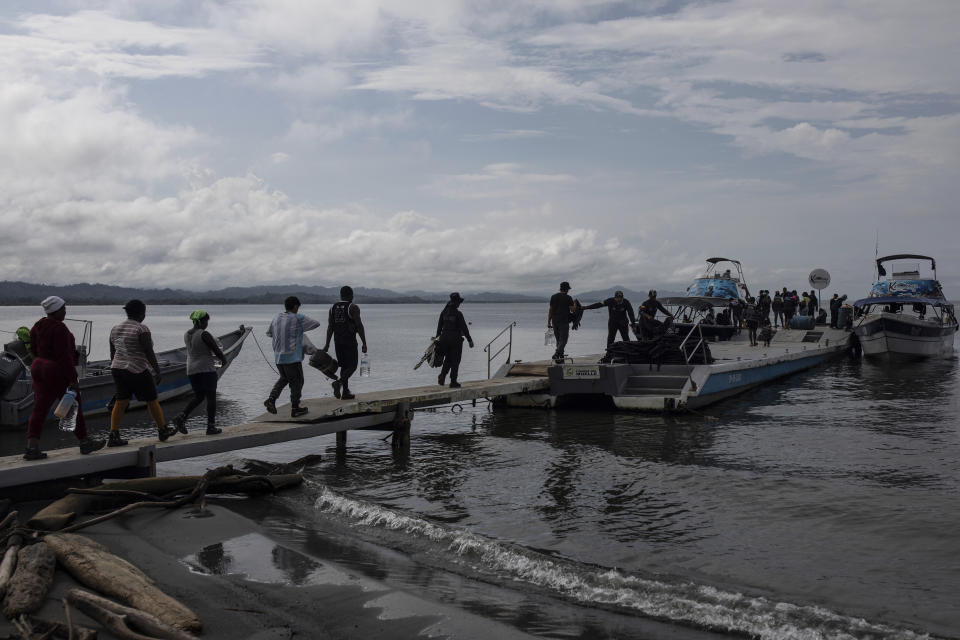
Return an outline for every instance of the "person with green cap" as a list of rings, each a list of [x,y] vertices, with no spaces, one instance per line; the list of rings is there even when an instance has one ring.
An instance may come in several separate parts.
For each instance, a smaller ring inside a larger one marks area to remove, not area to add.
[[[31,341],[30,336],[30,329],[24,326],[17,329],[16,334],[16,338],[3,346],[4,351],[15,354],[21,361],[25,367],[29,368],[33,360],[33,356],[30,350]]]
[[[218,378],[217,365],[226,363],[226,358],[215,338],[206,330],[211,316],[205,310],[195,310],[189,317],[194,326],[183,335],[187,351],[187,361],[186,370],[194,396],[177,416],[173,417],[173,424],[180,433],[187,434],[186,420],[194,409],[205,401],[206,405],[207,422],[206,435],[216,435],[223,431],[215,425],[216,407],[216,397]]]

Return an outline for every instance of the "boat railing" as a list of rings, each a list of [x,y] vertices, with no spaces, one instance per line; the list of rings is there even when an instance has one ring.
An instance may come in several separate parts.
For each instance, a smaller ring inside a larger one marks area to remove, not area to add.
[[[679,348],[684,357],[686,365],[689,365],[692,358],[700,347],[706,343],[702,331],[702,322],[703,318],[699,318],[694,326],[690,330],[681,342]],[[695,330],[700,338],[692,350],[688,355],[686,348],[687,343],[694,334]],[[706,359],[706,351],[704,350],[705,361]]]
[[[509,363],[512,355],[512,328],[518,324],[515,320],[509,324],[488,343],[483,349],[487,354],[487,364],[488,380],[491,376],[491,361],[506,349],[507,353],[506,363]],[[492,347],[495,342],[507,333],[506,343],[495,352],[492,351]]]
[[[78,374],[81,378],[87,376],[87,363],[91,352],[92,340],[92,327],[93,321],[73,318],[65,318],[66,321],[81,323],[83,325],[82,336],[80,343],[77,347],[78,355]]]

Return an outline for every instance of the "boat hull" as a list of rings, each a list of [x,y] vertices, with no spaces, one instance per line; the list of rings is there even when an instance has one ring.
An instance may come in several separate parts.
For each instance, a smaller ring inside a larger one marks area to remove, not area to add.
[[[953,355],[957,326],[893,313],[882,312],[865,316],[857,325],[854,331],[860,343],[864,355],[871,358],[880,359],[905,360],[944,357]]]
[[[106,413],[115,392],[114,383],[107,360],[87,363],[85,375],[80,376],[80,400],[83,413],[88,416]],[[161,382],[157,386],[158,398],[161,402],[179,397],[191,392],[189,379],[186,373],[186,349],[176,349],[156,354],[161,368]],[[33,394],[31,382],[27,377],[17,381],[0,402],[0,426],[8,428],[22,425],[27,422],[33,409]],[[239,353],[243,343],[252,329],[241,325],[239,329],[219,337],[226,360],[217,370],[218,377],[222,376]],[[132,399],[130,408],[142,407],[145,403]],[[52,411],[46,419],[53,419]]]

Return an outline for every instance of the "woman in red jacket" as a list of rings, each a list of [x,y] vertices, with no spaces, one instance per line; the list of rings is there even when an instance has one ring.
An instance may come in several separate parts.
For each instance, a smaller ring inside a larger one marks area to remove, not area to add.
[[[61,398],[68,388],[77,392],[78,411],[75,432],[78,439],[81,453],[87,454],[104,447],[104,442],[91,440],[86,437],[85,421],[80,405],[79,387],[76,369],[78,359],[74,337],[64,323],[66,309],[64,299],[51,295],[41,303],[47,316],[38,321],[30,331],[31,340],[30,349],[35,359],[31,365],[31,372],[34,395],[34,404],[28,424],[25,460],[45,459],[48,455],[40,450],[39,441],[43,425],[52,407]]]

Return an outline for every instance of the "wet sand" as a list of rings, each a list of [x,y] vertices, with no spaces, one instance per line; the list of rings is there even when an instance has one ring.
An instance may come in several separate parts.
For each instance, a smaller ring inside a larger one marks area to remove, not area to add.
[[[374,638],[459,637],[496,638],[529,637],[513,628],[433,603],[311,558],[273,542],[257,524],[221,505],[211,504],[202,513],[192,506],[173,511],[155,510],[119,517],[78,532],[100,542],[153,578],[160,588],[192,609],[204,623],[203,638],[265,640],[296,638]],[[59,566],[54,586],[38,616],[48,619],[65,620],[61,600],[68,589],[79,585]],[[74,622],[96,629],[100,626],[73,608],[70,613]],[[15,631],[8,621],[1,620],[0,636]],[[267,568],[280,564],[290,569],[273,576]],[[218,558],[225,572],[211,572],[202,565],[214,566]],[[236,548],[248,548],[250,557],[237,556]],[[101,629],[100,638],[115,637]],[[253,543],[245,545],[229,543],[239,540]],[[231,573],[231,566],[241,572]]]

